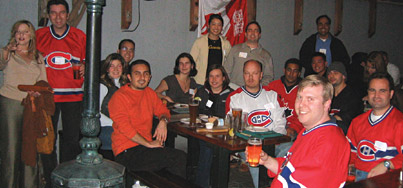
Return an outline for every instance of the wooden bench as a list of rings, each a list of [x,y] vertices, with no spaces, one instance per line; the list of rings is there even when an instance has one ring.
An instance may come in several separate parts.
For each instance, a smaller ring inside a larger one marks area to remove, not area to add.
[[[157,172],[143,171],[137,171],[135,172],[131,171],[127,171],[126,180],[126,187],[129,188],[134,184],[134,180],[138,180],[143,184],[151,188],[196,188],[200,187],[196,185],[177,175],[171,173],[165,170],[161,170]]]

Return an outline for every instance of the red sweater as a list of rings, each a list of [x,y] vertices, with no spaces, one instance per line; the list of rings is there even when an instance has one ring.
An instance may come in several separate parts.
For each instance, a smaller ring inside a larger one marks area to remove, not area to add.
[[[140,145],[130,139],[139,134],[148,141],[152,141],[152,125],[153,115],[160,117],[164,115],[169,118],[170,116],[169,111],[163,104],[154,91],[148,87],[143,90],[135,90],[131,88],[129,84],[122,87],[114,93],[108,105],[110,116],[113,121],[113,127],[114,131],[111,136],[112,142],[112,149],[115,156],[125,150]]]

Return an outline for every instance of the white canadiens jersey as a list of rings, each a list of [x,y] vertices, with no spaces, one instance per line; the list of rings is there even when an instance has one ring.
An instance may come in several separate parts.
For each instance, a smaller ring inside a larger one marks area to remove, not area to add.
[[[241,108],[243,112],[248,112],[248,123],[254,126],[264,127],[281,134],[286,134],[286,130],[285,127],[286,123],[286,119],[284,115],[284,108],[279,106],[279,99],[277,93],[273,91],[269,91],[267,87],[261,87],[258,93],[254,94],[247,91],[244,86],[239,88],[230,94],[227,99],[226,104],[226,113],[232,113],[231,108]]]

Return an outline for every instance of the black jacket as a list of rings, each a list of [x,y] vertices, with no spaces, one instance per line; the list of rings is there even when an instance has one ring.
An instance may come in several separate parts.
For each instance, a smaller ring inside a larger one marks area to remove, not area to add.
[[[196,96],[200,97],[202,99],[200,103],[199,104],[199,113],[202,114],[217,116],[217,117],[224,118],[225,116],[225,106],[228,95],[234,90],[230,88],[225,89],[219,94],[212,94],[212,92],[204,87],[201,88],[197,90]],[[214,103],[210,107],[206,106],[208,100],[210,100]]]
[[[312,70],[311,62],[313,53],[315,53],[316,40],[317,32],[306,39],[302,45],[302,46],[299,53],[299,57],[302,64],[305,69],[304,77],[314,73],[313,68]],[[343,63],[345,66],[347,70],[348,66],[349,68],[350,58],[346,49],[344,45],[341,40],[338,39],[330,34],[329,34],[332,39],[331,40],[330,48],[332,56],[332,61],[339,61]]]

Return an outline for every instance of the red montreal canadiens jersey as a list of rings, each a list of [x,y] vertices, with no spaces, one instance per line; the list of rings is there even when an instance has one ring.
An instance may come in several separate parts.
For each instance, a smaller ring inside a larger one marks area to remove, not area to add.
[[[286,187],[332,188],[343,187],[347,177],[348,167],[348,163],[350,155],[350,148],[347,140],[341,128],[338,127],[337,124],[330,122],[326,122],[315,127],[308,131],[304,129],[300,132],[296,140],[288,152],[286,157],[282,158],[276,158],[279,164],[279,171],[275,174],[268,170],[268,175],[275,178],[271,184],[271,188]]]
[[[385,160],[390,160],[396,168],[402,167],[403,154],[402,156],[403,148],[403,113],[391,106],[379,119],[373,122],[370,117],[372,110],[360,115],[353,120],[348,131],[347,136],[349,140],[351,148],[351,158],[350,163],[355,165],[357,169],[368,172],[377,165]]]
[[[279,95],[280,101],[280,106],[285,107],[285,114],[287,121],[287,125],[297,131],[298,134],[303,128],[303,125],[299,122],[298,117],[295,110],[295,100],[297,95],[298,89],[298,85],[294,86],[288,93],[287,91],[284,84],[282,83],[281,79],[268,83],[270,84],[267,86],[269,90],[273,90],[274,91]]]
[[[248,123],[255,125],[253,126],[265,127],[272,131],[283,134],[286,134],[285,126],[286,124],[286,120],[284,116],[284,108],[279,105],[278,97],[276,92],[267,90],[267,87],[260,88],[259,92],[255,94],[248,92],[244,86],[242,86],[233,92],[229,95],[226,101],[226,113],[232,113],[231,110],[233,108],[241,108],[243,112],[248,112]]]
[[[72,62],[82,62],[85,60],[86,42],[86,36],[84,32],[76,28],[68,26],[66,31],[62,36],[58,36],[53,30],[52,27],[46,27],[36,30],[37,44],[37,48],[42,54],[44,58],[49,85],[55,90],[54,96],[55,102],[71,102],[82,101],[83,93],[82,84],[83,86],[83,79],[75,80],[73,75]]]

